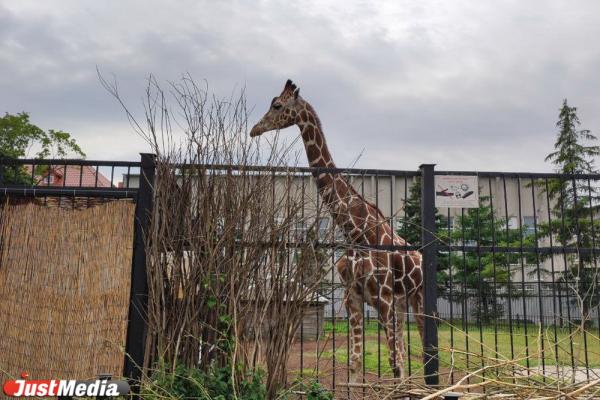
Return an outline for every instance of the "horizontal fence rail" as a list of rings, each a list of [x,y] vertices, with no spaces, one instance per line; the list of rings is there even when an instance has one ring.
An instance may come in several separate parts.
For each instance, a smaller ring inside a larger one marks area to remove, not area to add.
[[[137,188],[138,184],[130,181],[128,177],[139,176],[141,163],[129,161],[80,160],[64,159],[16,159],[0,157],[0,186],[10,189],[41,186],[46,188],[71,190],[84,188],[88,189],[105,189],[109,191],[116,191]]]
[[[137,195],[137,191],[132,189],[110,189],[94,188],[72,187],[47,188],[33,187],[5,187],[0,189],[0,194],[6,195],[12,195],[34,197],[63,197],[67,196],[78,197],[92,197],[115,198],[135,198]]]

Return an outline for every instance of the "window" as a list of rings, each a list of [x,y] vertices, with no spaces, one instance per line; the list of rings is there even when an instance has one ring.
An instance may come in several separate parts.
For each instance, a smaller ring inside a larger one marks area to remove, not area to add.
[[[293,232],[293,240],[297,242],[302,242],[305,240],[306,234],[306,227],[304,222],[297,222],[294,227]]]
[[[275,217],[272,227],[272,232],[276,234],[277,240],[282,241],[284,240],[287,229],[285,229],[284,224],[286,222],[284,218],[282,217]]]
[[[513,216],[508,218],[508,225],[509,229],[518,229],[519,227],[518,218]]]
[[[334,241],[338,243],[345,243],[346,241],[344,234],[344,231],[341,229],[336,227],[334,231]]]
[[[326,237],[328,230],[329,222],[329,218],[325,217],[321,217],[318,222],[319,236],[319,238],[322,238]]]
[[[392,217],[392,229],[396,232],[400,232],[404,230],[403,218],[399,216],[394,216],[396,217]]]
[[[444,230],[448,230],[448,227],[451,231],[454,230],[455,217],[450,217],[442,216],[441,220],[442,224],[441,229]]]
[[[534,235],[535,233],[535,217],[533,216],[524,216],[523,219],[523,233],[526,235]]]

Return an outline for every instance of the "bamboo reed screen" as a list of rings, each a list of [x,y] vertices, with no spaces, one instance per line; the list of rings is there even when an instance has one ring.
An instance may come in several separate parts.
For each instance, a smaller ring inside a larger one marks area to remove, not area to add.
[[[33,203],[0,206],[0,377],[2,382],[9,377],[19,376],[22,371],[27,371],[32,378],[60,378],[83,379],[96,377],[100,373],[109,373],[119,377],[122,373],[129,298],[135,204],[125,201],[114,201],[83,210],[41,206]]]

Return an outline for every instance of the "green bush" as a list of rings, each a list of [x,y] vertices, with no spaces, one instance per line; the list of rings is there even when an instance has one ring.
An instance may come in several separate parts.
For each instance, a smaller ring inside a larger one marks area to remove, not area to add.
[[[266,388],[262,382],[262,371],[257,371],[246,374],[235,387],[232,377],[232,370],[230,366],[224,367],[211,367],[207,373],[195,368],[188,368],[180,364],[172,372],[162,368],[157,369],[152,375],[149,381],[142,385],[141,396],[144,399],[156,400],[173,399],[228,400],[238,399],[251,400],[262,400],[266,398]],[[236,371],[239,375],[242,371]]]
[[[318,382],[316,380],[312,380],[308,386],[307,391],[306,389],[307,400],[333,400],[333,393],[329,391],[325,388]]]
[[[292,387],[280,393],[277,398],[279,400],[294,400],[300,398],[297,394],[299,393],[303,393],[302,399],[306,398],[306,400],[333,400],[333,393],[328,390],[319,383],[316,379],[312,379],[307,382],[298,380]]]

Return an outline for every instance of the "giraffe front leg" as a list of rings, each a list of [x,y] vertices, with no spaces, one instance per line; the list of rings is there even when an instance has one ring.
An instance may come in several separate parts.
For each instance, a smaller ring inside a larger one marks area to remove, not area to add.
[[[363,338],[363,324],[364,320],[363,315],[363,301],[361,296],[353,289],[348,289],[346,295],[346,305],[349,317],[350,327],[350,345],[351,343],[349,358],[350,356],[350,382],[357,382],[357,381],[362,369],[363,348],[362,350]]]

